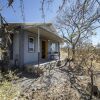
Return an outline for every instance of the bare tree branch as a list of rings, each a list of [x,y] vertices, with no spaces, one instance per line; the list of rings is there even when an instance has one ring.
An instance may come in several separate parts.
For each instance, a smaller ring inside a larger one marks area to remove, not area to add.
[[[11,6],[14,1],[15,0],[8,0],[8,6]]]

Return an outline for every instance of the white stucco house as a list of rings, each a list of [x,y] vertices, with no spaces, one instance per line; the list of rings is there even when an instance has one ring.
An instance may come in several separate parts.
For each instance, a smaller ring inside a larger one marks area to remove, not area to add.
[[[56,30],[54,26],[50,23],[32,24],[25,23],[27,24],[19,23],[10,23],[8,24],[12,27],[15,27],[19,29],[17,30],[12,34],[11,35],[12,43],[10,49],[10,62],[15,65],[16,64],[22,66],[26,64],[33,64],[38,63],[38,64],[44,61],[48,61],[58,59],[60,59],[60,43],[64,42],[63,41],[63,39],[58,35]]]

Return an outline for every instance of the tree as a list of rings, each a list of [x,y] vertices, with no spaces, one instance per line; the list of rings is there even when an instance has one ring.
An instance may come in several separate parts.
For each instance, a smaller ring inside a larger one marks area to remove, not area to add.
[[[100,19],[100,1],[98,0],[61,0],[61,2],[58,8],[58,11],[61,13],[58,15],[57,22],[57,26],[59,30],[63,33],[63,36],[65,40],[72,48],[73,57],[74,59],[75,53],[75,49],[77,44],[81,39],[81,41],[85,39],[83,38],[87,38],[93,34],[93,31],[91,31],[95,29],[100,26],[97,26],[97,24],[95,24],[98,20],[99,23]],[[44,9],[46,5],[47,6],[49,4],[54,2],[54,0],[41,0],[41,7],[42,13],[45,17]],[[24,3],[23,5],[24,0],[19,0],[21,6],[21,10],[23,18],[23,20],[25,20],[24,9]],[[13,6],[13,2],[16,0],[7,0],[8,2],[8,7]],[[96,26],[94,28],[93,24],[94,25]]]
[[[55,1],[57,0],[40,0],[41,4],[41,8],[40,6],[42,12],[43,13],[41,13],[43,18],[45,19],[45,10],[46,6],[52,5],[51,4]],[[20,4],[21,11],[24,22],[25,20],[24,7],[24,0],[19,0]],[[57,12],[61,11],[68,0],[61,0],[61,2],[58,8]],[[15,0],[7,0],[8,2],[8,7],[13,7],[13,5],[14,1],[17,1]]]
[[[66,4],[66,6],[58,16],[57,15],[56,25],[59,31],[63,34],[63,38],[65,39],[65,43],[66,42],[71,46],[72,50],[72,57],[74,60],[75,56],[75,50],[77,45],[79,41],[84,41],[84,39],[88,39],[90,36],[94,34],[94,30],[99,27],[100,27],[99,23],[100,19],[100,5],[97,1],[99,0],[74,0],[70,1],[70,2]]]
[[[11,26],[9,25],[1,15],[0,16],[0,59],[1,57],[0,61],[1,59],[4,66],[5,64],[8,65],[9,65],[10,54],[9,56],[10,52],[9,54],[10,51],[10,49],[12,42],[12,34],[16,32],[16,30],[19,30],[20,28],[21,27]]]
[[[95,48],[96,50],[95,49],[95,54],[97,57],[96,61],[99,62],[100,62],[100,43],[98,43]]]

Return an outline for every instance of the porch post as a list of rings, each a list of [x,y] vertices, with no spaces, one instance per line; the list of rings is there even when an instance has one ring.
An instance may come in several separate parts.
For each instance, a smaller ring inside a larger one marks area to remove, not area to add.
[[[60,60],[60,43],[58,41],[58,46],[59,58],[59,62]]]
[[[40,30],[38,26],[38,66],[39,68],[40,58]]]

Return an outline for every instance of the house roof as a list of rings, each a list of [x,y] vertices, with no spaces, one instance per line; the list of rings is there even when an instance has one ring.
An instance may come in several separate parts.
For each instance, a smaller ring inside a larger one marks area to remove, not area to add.
[[[45,37],[49,39],[53,39],[55,41],[63,42],[63,38],[59,36],[55,28],[52,23],[9,23],[9,25],[14,26],[21,26],[23,30],[24,29],[27,30],[33,33],[37,33],[38,31],[37,30],[39,27],[40,31],[40,36],[41,36]]]

